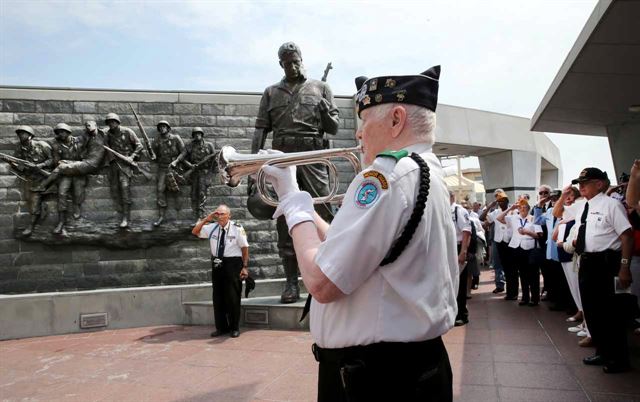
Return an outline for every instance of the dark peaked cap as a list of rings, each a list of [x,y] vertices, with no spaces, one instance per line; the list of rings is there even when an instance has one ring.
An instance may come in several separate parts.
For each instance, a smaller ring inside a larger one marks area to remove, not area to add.
[[[431,68],[418,75],[396,76],[383,76],[372,78],[361,76],[355,79],[356,86],[358,90],[357,97],[357,110],[358,116],[366,108],[386,103],[403,103],[412,104],[424,107],[435,112],[437,103],[439,85],[440,65]]]

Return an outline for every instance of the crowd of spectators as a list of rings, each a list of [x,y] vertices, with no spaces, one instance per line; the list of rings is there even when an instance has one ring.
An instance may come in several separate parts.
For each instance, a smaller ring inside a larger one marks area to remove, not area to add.
[[[562,190],[541,184],[535,198],[523,193],[512,202],[503,189],[495,190],[492,201],[484,206],[478,203],[460,204],[468,210],[469,220],[473,229],[470,242],[478,244],[474,250],[469,249],[466,268],[469,284],[466,288],[467,297],[477,287],[481,264],[494,270],[495,294],[505,292],[504,301],[517,301],[520,306],[537,308],[543,300],[550,310],[566,312],[567,330],[579,337],[578,346],[595,348],[594,354],[583,359],[584,364],[602,366],[604,373],[616,373],[628,371],[630,367],[627,337],[629,330],[640,337],[640,160],[636,160],[630,170],[630,174],[621,174],[616,185],[612,187],[607,173],[592,167],[586,168]]]

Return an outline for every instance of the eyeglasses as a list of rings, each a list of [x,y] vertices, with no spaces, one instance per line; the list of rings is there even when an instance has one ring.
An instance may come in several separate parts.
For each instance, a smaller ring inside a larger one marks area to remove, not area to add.
[[[540,195],[550,194],[550,192],[548,191],[541,191],[537,194]]]

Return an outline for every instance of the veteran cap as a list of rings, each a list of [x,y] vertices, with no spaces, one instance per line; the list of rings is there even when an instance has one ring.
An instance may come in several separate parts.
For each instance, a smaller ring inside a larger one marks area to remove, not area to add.
[[[431,68],[418,75],[394,76],[382,76],[373,78],[369,78],[362,76],[356,78],[355,81],[358,92],[356,96],[357,104],[357,111],[358,115],[366,108],[386,103],[404,103],[416,105],[424,107],[435,112],[437,103],[439,85],[440,65]]]
[[[571,184],[576,184],[585,182],[591,180],[608,180],[607,173],[600,170],[600,169],[593,167],[587,167],[581,171],[578,178],[572,180]]]

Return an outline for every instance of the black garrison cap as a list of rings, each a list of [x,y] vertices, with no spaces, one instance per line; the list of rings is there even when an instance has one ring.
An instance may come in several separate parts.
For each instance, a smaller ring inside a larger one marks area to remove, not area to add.
[[[358,90],[357,97],[357,111],[358,115],[366,108],[386,103],[403,103],[412,104],[424,107],[435,112],[437,103],[439,85],[440,65],[431,68],[418,75],[396,76],[385,76],[370,78],[362,76],[355,79],[356,86]]]

